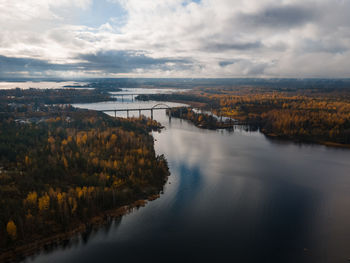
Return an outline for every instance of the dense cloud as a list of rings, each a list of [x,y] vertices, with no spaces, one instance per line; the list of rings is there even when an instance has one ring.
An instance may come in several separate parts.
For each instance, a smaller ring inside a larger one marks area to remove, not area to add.
[[[12,57],[0,56],[0,77],[15,77],[22,73],[25,76],[38,76],[42,75],[42,72],[49,71],[57,71],[74,70],[74,67],[70,67],[69,65],[57,65],[49,63],[46,61],[37,59],[27,58],[16,58]]]
[[[207,43],[205,49],[209,51],[222,52],[226,51],[227,50],[241,50],[256,49],[262,47],[262,43],[257,41],[256,42],[238,43]]]
[[[184,67],[190,67],[191,63],[190,61],[183,59],[159,58],[152,58],[147,56],[141,52],[133,51],[108,51],[104,52],[100,52],[93,54],[83,54],[78,57],[85,61],[84,66],[86,69],[90,68],[96,70],[100,70],[109,72],[128,73],[134,70],[139,69],[159,69],[164,70],[173,68]]]
[[[192,63],[188,60],[180,59],[163,58],[157,59],[149,57],[139,52],[133,51],[119,51],[109,50],[109,51],[87,54],[81,54],[76,59],[82,62],[58,64],[39,59],[6,57],[0,55],[0,77],[12,77],[20,73],[26,72],[25,76],[41,77],[45,76],[45,72],[49,73],[56,72],[74,71],[85,72],[103,72],[104,74],[113,73],[130,73],[135,71],[154,70],[170,70],[180,68],[190,68]]]
[[[350,77],[348,70],[350,63],[350,21],[348,17],[350,2],[346,0],[205,0],[198,1],[182,0],[39,0],[0,0],[0,25],[2,29],[0,37],[0,76],[116,76],[179,77]],[[99,23],[93,21],[105,21]]]

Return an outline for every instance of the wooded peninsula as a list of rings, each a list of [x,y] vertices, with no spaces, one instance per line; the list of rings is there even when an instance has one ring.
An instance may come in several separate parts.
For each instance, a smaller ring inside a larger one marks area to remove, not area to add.
[[[62,103],[63,97],[54,94],[66,94],[67,91],[13,90],[15,91],[2,91],[1,94],[14,93],[7,99],[0,97],[0,200],[1,204],[0,217],[0,260],[10,256],[13,250],[19,247],[28,247],[31,243],[63,233],[67,233],[90,223],[97,216],[103,217],[104,213],[160,194],[169,174],[167,163],[164,156],[157,156],[154,149],[154,141],[149,131],[161,129],[160,123],[144,117],[127,119],[113,118],[101,112],[86,110],[80,110],[68,105],[46,105],[42,102],[48,99]],[[83,100],[95,98],[85,93],[92,91],[79,90],[71,100],[80,101],[79,96]],[[29,103],[30,97],[36,96],[40,93],[40,101]],[[27,103],[19,103],[19,98]],[[70,90],[67,98],[74,91]]]

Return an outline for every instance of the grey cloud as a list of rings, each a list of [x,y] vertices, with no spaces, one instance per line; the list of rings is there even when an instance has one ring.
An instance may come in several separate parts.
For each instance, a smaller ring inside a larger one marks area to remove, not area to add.
[[[70,70],[76,67],[69,64],[67,65],[53,64],[48,62],[48,61],[30,58],[24,58],[8,57],[0,55],[0,76],[5,77],[9,75],[11,76],[15,76],[21,72],[25,72],[32,73],[45,71],[50,70],[59,71]]]
[[[274,62],[272,61],[268,63],[267,62],[263,62],[255,61],[247,59],[236,59],[232,58],[234,59],[230,59],[219,61],[219,63],[218,63],[220,67],[225,68],[225,71],[235,70],[239,70],[243,74],[241,75],[250,76],[260,76],[264,74],[267,68],[273,64]]]
[[[308,22],[312,21],[316,18],[317,11],[307,6],[291,5],[282,5],[280,6],[274,6],[268,7],[255,13],[242,13],[237,16],[237,22],[246,26],[251,26],[257,28],[261,27],[278,28],[290,28],[299,26],[303,25]]]
[[[238,42],[234,43],[230,42],[222,43],[216,43],[214,42],[206,44],[204,47],[205,50],[215,52],[220,52],[230,50],[246,50],[257,49],[263,47],[263,45],[260,41],[257,41],[253,42]]]
[[[242,60],[238,59],[234,59],[232,60],[224,60],[219,62],[219,65],[222,67],[226,67],[226,66],[234,64]]]
[[[301,44],[301,51],[311,53],[315,52],[332,53],[332,54],[343,53],[349,50],[349,47],[346,46],[336,42],[330,41],[327,42],[319,40],[317,41],[309,39],[305,39]]]
[[[160,58],[158,59],[149,57],[139,52],[133,51],[107,51],[105,52],[100,52],[93,54],[81,54],[76,57],[76,59],[83,60],[83,62],[64,64],[55,64],[44,60],[29,58],[20,58],[0,56],[0,76],[2,77],[20,75],[23,71],[35,75],[36,72],[55,71],[101,71],[109,73],[130,73],[137,69],[160,69],[164,70],[181,69],[189,69],[192,65],[192,61],[184,59]]]
[[[78,58],[87,62],[82,64],[87,68],[103,70],[108,72],[119,73],[126,73],[131,72],[136,69],[150,69],[159,68],[165,70],[175,68],[189,68],[192,63],[190,60],[185,59],[163,58],[154,58],[147,56],[141,52],[137,51],[106,51],[93,54],[87,54],[79,55]]]
[[[264,74],[266,69],[267,69],[269,65],[266,63],[259,63],[257,64],[252,66],[248,71],[247,75],[260,75]]]

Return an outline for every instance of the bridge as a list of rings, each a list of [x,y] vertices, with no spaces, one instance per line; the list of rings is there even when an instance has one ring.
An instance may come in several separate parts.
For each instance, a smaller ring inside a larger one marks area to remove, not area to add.
[[[146,95],[154,95],[150,93],[118,93],[120,92],[112,94],[114,96],[131,96]]]
[[[159,103],[151,107],[139,108],[126,108],[116,109],[98,110],[96,111],[107,112],[114,112],[114,116],[116,117],[116,113],[119,112],[126,112],[127,114],[127,118],[129,118],[129,112],[134,111],[138,111],[139,113],[140,118],[141,116],[141,112],[144,111],[150,111],[151,113],[151,118],[153,121],[153,111],[156,110],[168,110],[170,111],[168,115],[169,117],[169,121],[171,121],[171,110],[173,109],[180,108],[180,119],[182,115],[182,108],[185,107],[193,110],[194,108],[195,107],[187,106],[181,106],[171,107],[168,105],[163,103]],[[222,114],[221,116],[216,116],[217,119],[218,119],[218,123],[216,127],[219,128],[223,129],[232,128],[234,124],[237,124],[237,120],[233,120],[232,118],[229,118],[229,121],[225,120],[224,122]],[[216,115],[213,115],[212,111],[208,112],[213,116],[215,116]]]
[[[156,110],[170,110],[170,112],[172,108],[176,108],[179,106],[175,107],[171,107],[166,104],[162,103],[160,103],[153,106],[154,107],[140,108],[128,108],[116,109],[100,110],[98,111],[107,112],[114,112],[114,116],[116,117],[116,113],[119,112],[126,112],[127,114],[127,118],[129,118],[129,112],[136,111],[140,112],[139,113],[139,116],[141,116],[141,112],[144,111],[150,111],[151,113],[151,118],[153,121],[153,111]],[[171,118],[171,114],[169,114],[169,118]]]
[[[133,101],[136,99],[134,98],[140,95],[153,95],[149,93],[117,93],[115,94],[111,94],[115,97],[116,97],[117,101],[118,99],[117,97],[121,97],[122,101],[124,101],[124,96],[129,97],[131,97],[132,101]]]

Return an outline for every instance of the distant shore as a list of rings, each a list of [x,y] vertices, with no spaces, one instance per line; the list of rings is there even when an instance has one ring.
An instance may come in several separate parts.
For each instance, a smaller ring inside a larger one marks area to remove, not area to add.
[[[348,89],[337,89],[333,88],[323,89],[318,87],[290,90],[283,87],[279,88],[269,87],[221,87],[198,87],[187,93],[157,94],[140,96],[136,98],[142,100],[168,101],[186,103],[192,108],[204,109],[206,113],[192,112],[184,108],[170,113],[174,117],[190,120],[198,128],[213,129],[229,128],[233,119],[233,125],[247,125],[260,130],[265,135],[272,138],[288,139],[294,141],[319,144],[332,147],[345,148],[350,148],[350,124],[349,115],[350,109],[349,105],[350,93]],[[231,121],[222,121],[221,118],[229,118]]]

